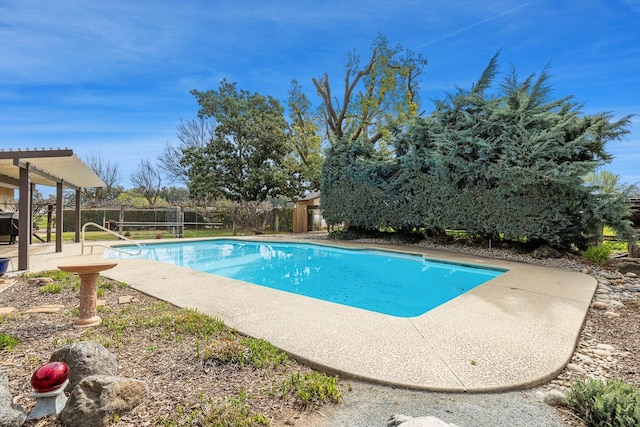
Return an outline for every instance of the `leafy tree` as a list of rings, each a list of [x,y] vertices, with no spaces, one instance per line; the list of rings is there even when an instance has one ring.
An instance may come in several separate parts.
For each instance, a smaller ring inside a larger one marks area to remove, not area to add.
[[[175,205],[186,205],[190,203],[189,192],[187,188],[181,187],[172,186],[166,187],[165,185],[160,191],[160,198],[166,201],[167,203]]]
[[[118,164],[112,164],[109,160],[105,160],[100,153],[90,152],[85,162],[106,185],[100,188],[83,188],[81,192],[82,204],[88,207],[96,207],[110,203],[114,201],[123,189],[120,185],[122,177]]]
[[[348,53],[345,65],[344,93],[339,97],[333,94],[328,74],[312,80],[318,94],[321,98],[327,127],[326,131],[327,137],[331,142],[363,139],[373,144],[384,138],[389,138],[391,129],[401,124],[407,119],[419,114],[419,79],[427,62],[420,56],[400,46],[390,47],[387,38],[380,34],[373,42],[371,58],[362,66],[360,56],[354,51]]]
[[[150,207],[154,207],[159,197],[161,188],[161,177],[156,167],[147,159],[141,159],[137,167],[131,174],[130,179],[137,191],[141,193],[148,202]]]
[[[288,132],[291,139],[292,151],[286,157],[284,161],[284,167],[292,185],[298,184],[301,192],[308,190],[318,191],[319,186],[320,172],[323,159],[321,151],[321,140],[316,123],[317,119],[311,112],[311,103],[296,80],[292,80],[287,103],[290,116]]]
[[[283,165],[284,159],[291,151],[290,141],[285,132],[287,124],[284,118],[283,109],[277,100],[272,97],[237,89],[236,84],[223,79],[218,90],[210,90],[203,92],[196,90],[191,91],[201,108],[199,112],[200,117],[214,119],[215,127],[211,140],[203,147],[194,146],[186,149],[181,160],[182,167],[188,168],[189,182],[189,189],[193,198],[200,201],[213,199],[221,196],[233,201],[264,201],[267,197],[294,193]]]

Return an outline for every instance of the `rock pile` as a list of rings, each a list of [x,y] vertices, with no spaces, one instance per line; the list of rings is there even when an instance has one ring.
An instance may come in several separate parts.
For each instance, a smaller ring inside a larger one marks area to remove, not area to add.
[[[114,417],[130,411],[141,403],[148,395],[148,387],[145,382],[134,379],[117,377],[117,362],[115,356],[97,342],[85,341],[64,347],[52,354],[50,361],[64,361],[69,367],[69,385],[65,390],[71,393],[60,415],[60,420],[63,425],[77,427],[91,427],[106,426]],[[0,425],[8,427],[19,427],[23,424],[27,416],[21,407],[13,405],[13,399],[9,391],[8,380],[5,374],[0,371]]]
[[[560,375],[548,384],[546,392],[540,392],[540,397],[544,402],[554,406],[560,405],[572,381],[586,377],[604,380],[610,378],[610,372],[619,362],[621,358],[631,356],[628,352],[616,348],[609,343],[599,342],[587,331],[583,331],[579,342],[570,362]],[[603,316],[612,319],[621,316],[616,312],[617,308],[624,306],[624,301],[637,301],[640,297],[640,280],[637,273],[628,271],[624,273],[619,271],[614,273],[605,271],[591,272],[585,271],[597,279],[598,285],[591,305],[593,309],[601,310]]]

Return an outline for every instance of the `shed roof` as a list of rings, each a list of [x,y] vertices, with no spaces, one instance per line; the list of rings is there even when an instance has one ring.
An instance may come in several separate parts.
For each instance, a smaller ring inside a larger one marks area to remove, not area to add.
[[[71,149],[35,149],[33,150],[0,150],[0,182],[4,183],[17,188],[19,184],[20,168],[29,163],[32,183],[48,186],[54,186],[62,181],[63,186],[73,188],[84,188],[101,187],[106,185],[91,168],[81,161]]]

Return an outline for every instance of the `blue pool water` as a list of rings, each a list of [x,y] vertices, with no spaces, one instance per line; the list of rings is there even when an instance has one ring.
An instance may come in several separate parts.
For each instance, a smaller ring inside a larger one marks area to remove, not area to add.
[[[354,250],[302,243],[253,242],[227,239],[145,245],[143,252],[136,256],[126,255],[110,249],[104,255],[108,258],[142,258],[185,267],[272,288],[399,317],[411,317],[418,316],[502,274],[506,270],[478,268],[471,266],[430,261],[418,255],[410,255],[374,250]]]

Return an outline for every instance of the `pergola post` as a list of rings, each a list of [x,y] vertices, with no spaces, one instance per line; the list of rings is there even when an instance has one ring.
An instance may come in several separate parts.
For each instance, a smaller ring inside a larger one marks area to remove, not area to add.
[[[55,252],[62,252],[63,232],[63,182],[61,179],[56,186],[56,247]]]
[[[31,198],[30,189],[31,189],[29,173],[30,164],[27,162],[24,167],[20,167],[19,174],[19,205],[18,209],[19,213],[18,236],[18,270],[28,270],[29,266],[29,249],[31,233]]]
[[[75,200],[75,217],[74,224],[75,236],[74,240],[76,244],[80,242],[81,224],[81,189],[76,187]]]

